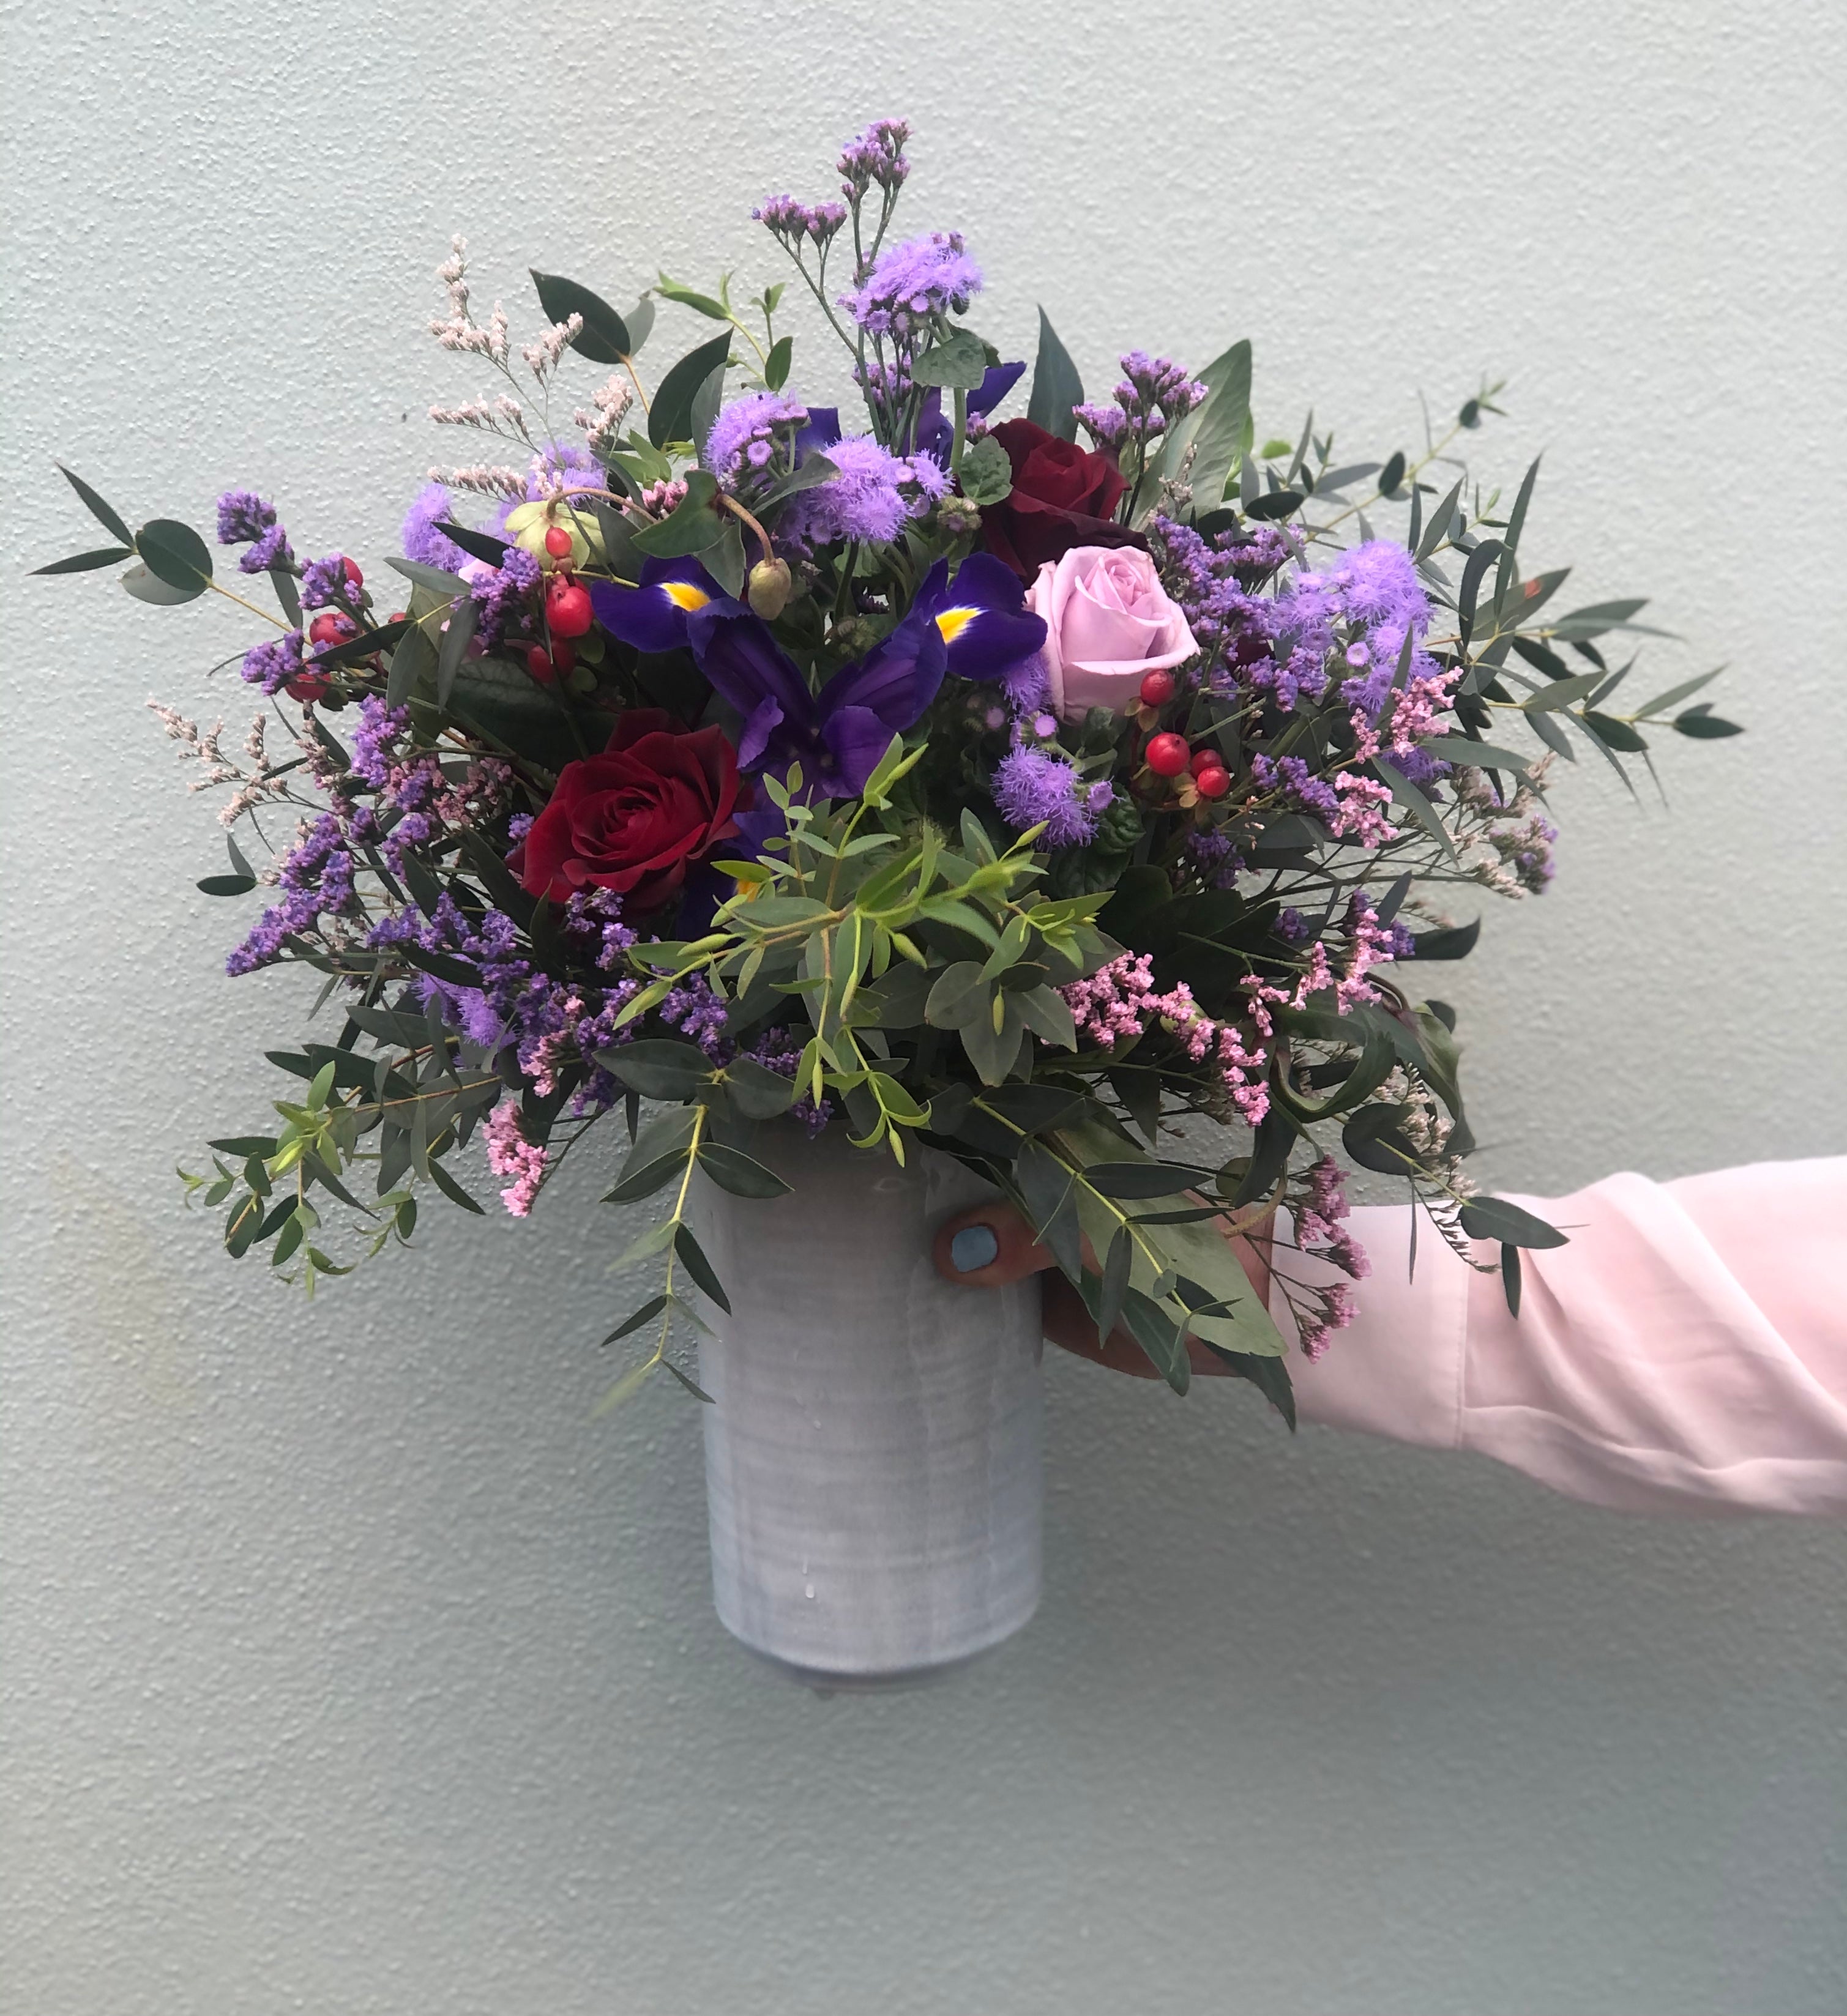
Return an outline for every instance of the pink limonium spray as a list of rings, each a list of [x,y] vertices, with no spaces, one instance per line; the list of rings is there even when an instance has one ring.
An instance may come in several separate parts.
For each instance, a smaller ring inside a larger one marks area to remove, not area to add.
[[[491,1171],[496,1175],[514,1179],[500,1193],[503,1204],[510,1215],[522,1218],[528,1215],[546,1174],[548,1159],[547,1150],[527,1141],[521,1129],[519,1103],[510,1097],[496,1107],[482,1129]]]

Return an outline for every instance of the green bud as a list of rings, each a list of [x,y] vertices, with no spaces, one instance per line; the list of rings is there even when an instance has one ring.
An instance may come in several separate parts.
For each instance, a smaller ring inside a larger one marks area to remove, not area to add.
[[[759,561],[750,570],[747,594],[751,609],[764,620],[773,620],[781,614],[794,590],[789,565],[781,558],[771,557]]]

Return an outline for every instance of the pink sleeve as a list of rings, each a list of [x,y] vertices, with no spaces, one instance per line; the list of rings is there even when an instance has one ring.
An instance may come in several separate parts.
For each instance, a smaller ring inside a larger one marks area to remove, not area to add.
[[[1523,1253],[1524,1294],[1517,1321],[1507,1312],[1499,1273],[1474,1273],[1420,1223],[1415,1279],[1408,1279],[1409,1208],[1360,1208],[1352,1219],[1373,1269],[1358,1291],[1358,1314],[1317,1364],[1290,1361],[1304,1419],[1491,1456],[1570,1496],[1623,1510],[1847,1514],[1847,1157],[1751,1166],[1660,1184],[1622,1173],[1562,1199],[1514,1198],[1571,1235],[1565,1247]],[[1279,1251],[1279,1262],[1300,1278],[1340,1278],[1320,1265]],[[1286,1336],[1293,1334],[1279,1294],[1272,1298]],[[1495,1245],[1477,1242],[1477,1259],[1498,1260]]]

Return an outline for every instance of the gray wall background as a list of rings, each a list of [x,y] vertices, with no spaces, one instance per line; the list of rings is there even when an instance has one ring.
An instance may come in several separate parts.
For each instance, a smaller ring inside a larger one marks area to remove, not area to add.
[[[1003,1656],[931,1695],[822,1702],[754,1670],[709,1614],[696,1409],[666,1386],[593,1425],[621,1244],[588,1170],[531,1226],[428,1218],[420,1247],[306,1307],[222,1255],[177,1199],[173,1164],[260,1116],[305,993],[290,977],[220,977],[239,911],[193,893],[222,844],[141,702],[245,715],[229,675],[200,675],[248,634],[226,606],[150,611],[100,579],[24,581],[90,529],[49,465],[62,456],[131,513],[204,520],[233,480],[280,496],[299,545],[381,556],[436,440],[423,409],[478,388],[420,333],[449,232],[471,236],[480,295],[526,310],[528,262],[629,297],[655,270],[761,285],[778,265],[746,213],[769,190],[823,193],[832,148],[868,116],[901,110],[917,125],[911,225],[966,225],[990,272],[981,324],[1017,350],[1044,301],[1094,383],[1129,343],[1202,361],[1240,331],[1257,341],[1260,427],[1293,433],[1308,401],[1357,455],[1416,440],[1419,389],[1448,412],[1485,372],[1513,381],[1477,463],[1508,483],[1546,446],[1531,550],[1578,565],[1583,600],[1645,592],[1688,643],[1650,647],[1647,686],[1731,661],[1720,704],[1751,735],[1664,754],[1672,808],[1628,804],[1606,772],[1564,781],[1562,873],[1544,904],[1497,909],[1478,961],[1442,976],[1461,1008],[1488,1176],[1553,1193],[1625,1165],[1658,1175],[1842,1147],[1842,702],[1834,614],[1842,542],[1842,63],[1834,9],[1813,4],[1183,5],[716,6],[239,5],[233,0],[75,1],[5,10],[5,1460],[0,1478],[5,2006],[41,2016],[305,2010],[413,2016],[1250,2011],[1328,2016],[1832,2013],[1847,2005],[1847,1751],[1840,1529],[1629,1521],[1561,1503],[1483,1463],[1273,1428],[1243,1390],[1171,1398],[1066,1362],[1049,1368],[1053,1514],[1044,1611]],[[655,370],[705,327],[664,311]]]

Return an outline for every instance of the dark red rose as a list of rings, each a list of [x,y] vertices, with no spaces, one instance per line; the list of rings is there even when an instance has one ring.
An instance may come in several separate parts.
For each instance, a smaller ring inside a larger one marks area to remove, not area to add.
[[[991,432],[1008,456],[1014,487],[1005,500],[981,509],[983,544],[1024,581],[1031,581],[1042,563],[1057,560],[1073,546],[1145,546],[1142,535],[1110,520],[1127,484],[1111,457],[1060,439],[1028,419],[1015,419],[998,424]]]
[[[554,794],[510,862],[528,892],[564,902],[576,890],[592,886],[609,888],[630,898],[637,909],[653,909],[678,892],[690,868],[738,832],[733,815],[741,794],[735,751],[716,725],[687,733],[658,710],[637,710],[621,715],[604,754],[570,763],[560,773]]]

